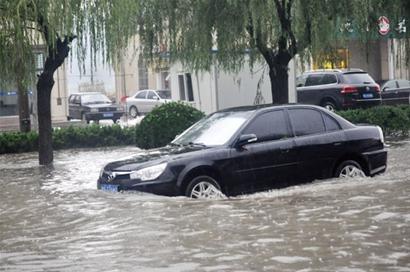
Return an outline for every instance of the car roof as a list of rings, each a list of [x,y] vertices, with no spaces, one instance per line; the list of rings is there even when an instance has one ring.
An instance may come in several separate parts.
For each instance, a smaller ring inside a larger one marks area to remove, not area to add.
[[[247,106],[242,106],[223,109],[216,112],[230,112],[251,111],[261,111],[267,109],[275,109],[294,108],[304,108],[308,107],[309,108],[313,108],[323,110],[323,108],[318,106],[305,104],[291,103],[287,103],[289,104],[266,104]]]
[[[323,73],[340,73],[344,74],[357,73],[367,73],[367,72],[361,69],[357,68],[348,68],[346,69],[323,69],[311,70],[304,73],[306,74]]]
[[[81,92],[81,93],[79,92],[77,93],[73,93],[69,95],[86,95],[97,94],[101,94],[105,95],[104,93],[100,92]]]

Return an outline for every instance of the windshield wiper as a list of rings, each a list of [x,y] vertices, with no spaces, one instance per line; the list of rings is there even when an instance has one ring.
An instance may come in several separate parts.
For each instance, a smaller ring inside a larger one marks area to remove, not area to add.
[[[197,142],[189,142],[188,145],[193,146],[197,146],[206,147],[208,146],[203,143]]]

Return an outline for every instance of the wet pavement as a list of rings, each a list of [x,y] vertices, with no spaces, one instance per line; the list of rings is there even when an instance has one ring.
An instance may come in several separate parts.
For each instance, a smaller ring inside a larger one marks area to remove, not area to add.
[[[410,271],[410,141],[390,143],[388,173],[373,178],[319,181],[311,184],[223,200],[203,201],[193,200],[182,197],[171,198],[133,193],[109,193],[96,190],[96,180],[102,164],[133,154],[137,148],[129,147],[104,149],[59,151],[55,153],[55,163],[53,167],[38,167],[36,153],[0,155],[0,271],[225,271],[335,271],[350,272],[373,271]]]

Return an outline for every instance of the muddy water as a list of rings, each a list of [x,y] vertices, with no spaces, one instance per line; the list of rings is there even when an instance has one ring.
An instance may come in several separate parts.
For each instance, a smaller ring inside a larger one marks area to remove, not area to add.
[[[135,153],[135,148],[124,148],[60,151],[55,153],[55,163],[53,167],[38,167],[36,154],[4,155],[0,157],[0,271],[224,271],[410,271],[410,141],[399,143],[390,143],[388,172],[375,178],[321,181],[312,184],[224,200],[206,201],[195,201],[185,198],[171,198],[131,193],[107,193],[96,190],[96,180],[102,164]]]

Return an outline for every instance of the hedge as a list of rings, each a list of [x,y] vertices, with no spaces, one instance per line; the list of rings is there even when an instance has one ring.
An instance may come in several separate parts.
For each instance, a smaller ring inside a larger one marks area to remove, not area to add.
[[[401,106],[382,106],[374,107],[366,109],[358,109],[336,112],[340,115],[351,122],[357,124],[363,123],[364,124],[371,124],[380,126],[386,136],[408,136],[410,129],[410,106],[406,105]]]
[[[139,148],[151,148],[163,146],[170,142],[179,134],[203,117],[204,117],[204,113],[189,105],[182,102],[170,102],[154,108],[151,112],[144,117],[139,126],[136,127],[136,143]]]
[[[84,127],[75,127],[71,126],[67,128],[58,128],[53,130],[53,146],[54,150],[72,148],[95,147],[126,145],[131,145],[135,144],[135,127],[122,128],[118,125],[108,126],[101,126],[94,124]],[[7,132],[3,133],[0,133],[0,154],[11,153],[29,152],[38,150],[38,133],[36,132],[23,133],[17,132]]]

